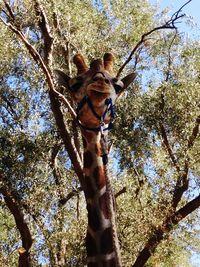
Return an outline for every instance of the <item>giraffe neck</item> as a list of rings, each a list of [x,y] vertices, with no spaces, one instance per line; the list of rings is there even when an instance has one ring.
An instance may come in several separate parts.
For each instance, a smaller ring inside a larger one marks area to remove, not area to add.
[[[84,190],[87,204],[88,216],[88,226],[87,230],[86,243],[88,267],[119,267],[120,265],[118,260],[116,248],[115,243],[117,236],[113,234],[113,221],[111,209],[113,212],[113,199],[111,195],[111,192],[108,187],[108,181],[107,179],[105,162],[103,162],[102,153],[103,155],[101,140],[101,134],[87,131],[83,131],[84,157],[84,162],[85,184]]]

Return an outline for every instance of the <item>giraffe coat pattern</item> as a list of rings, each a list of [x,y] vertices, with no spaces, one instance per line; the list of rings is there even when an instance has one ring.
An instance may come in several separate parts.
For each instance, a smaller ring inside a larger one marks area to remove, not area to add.
[[[63,81],[66,76],[65,83],[60,82],[61,85],[66,86],[79,108],[77,112],[78,122],[81,131],[83,142],[83,163],[84,181],[83,188],[87,205],[88,217],[88,225],[86,238],[87,264],[88,267],[122,267],[121,263],[119,246],[116,229],[114,204],[111,185],[107,173],[107,157],[108,151],[107,146],[107,130],[102,133],[101,129],[110,123],[113,111],[108,109],[107,105],[108,101],[113,105],[127,86],[132,82],[134,76],[129,75],[121,80],[114,76],[113,71],[113,55],[109,53],[105,53],[103,61],[101,59],[93,60],[88,68],[82,55],[78,54],[74,57],[73,61],[77,68],[77,76],[71,79],[59,70],[58,74],[63,77],[59,81]],[[80,106],[86,96],[88,100]]]

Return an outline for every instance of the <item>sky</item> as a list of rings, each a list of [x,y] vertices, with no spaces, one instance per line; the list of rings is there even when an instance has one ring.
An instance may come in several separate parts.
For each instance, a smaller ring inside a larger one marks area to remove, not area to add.
[[[199,14],[200,2],[199,0],[193,0],[185,6],[183,10],[185,12],[189,15],[193,16],[200,24],[200,18]],[[157,2],[158,4],[160,3],[161,8],[169,6],[172,10],[176,11],[177,10],[187,2],[187,0],[162,0],[158,1],[154,0],[153,2]]]
[[[190,27],[186,27],[185,23],[182,23],[178,26],[181,31],[187,33],[188,37],[197,39],[198,38],[200,40],[199,36],[200,38],[200,0],[193,0],[184,7],[182,12],[186,14],[187,16],[191,16],[196,24],[197,24],[197,29],[190,30],[192,29]],[[168,7],[171,11],[170,14],[172,14],[179,10],[179,8],[183,6],[187,1],[188,0],[150,0],[151,3],[156,3],[159,7],[160,5],[160,10],[162,10]]]

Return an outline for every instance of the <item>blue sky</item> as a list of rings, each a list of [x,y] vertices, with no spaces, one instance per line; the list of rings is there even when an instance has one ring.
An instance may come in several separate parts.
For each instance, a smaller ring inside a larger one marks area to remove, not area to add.
[[[188,37],[197,39],[200,35],[200,0],[192,0],[191,2],[186,5],[183,9],[183,13],[184,13],[188,16],[189,16],[193,17],[194,21],[197,25],[197,29],[193,29],[191,32],[191,28],[187,27],[186,27],[185,23],[181,23],[179,26],[179,29],[184,32],[185,32],[189,35]],[[170,14],[172,14],[178,10],[182,6],[188,1],[186,0],[150,0],[150,2],[158,4],[159,7],[160,5],[160,10],[164,10],[163,9],[168,7],[171,11]]]
[[[200,1],[198,0],[192,0],[191,2],[187,4],[184,8],[184,11],[188,14],[195,17],[196,20],[200,22],[199,10],[200,6]],[[169,6],[172,9],[177,10],[187,2],[186,0],[164,0],[156,1],[154,0],[154,2],[160,3],[160,4],[162,8],[165,7]]]
[[[198,0],[193,0],[185,6],[183,10],[185,13],[194,17],[196,21],[200,23],[200,17],[199,13],[200,5],[200,1]],[[149,2],[158,3],[162,9],[166,7],[171,7],[169,8],[173,10],[171,11],[175,11],[177,10],[187,2],[187,0],[152,0]]]

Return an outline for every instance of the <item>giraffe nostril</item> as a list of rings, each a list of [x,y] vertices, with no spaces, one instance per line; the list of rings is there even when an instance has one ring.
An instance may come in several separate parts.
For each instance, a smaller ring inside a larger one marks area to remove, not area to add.
[[[101,78],[98,77],[93,77],[93,81],[97,81]]]

